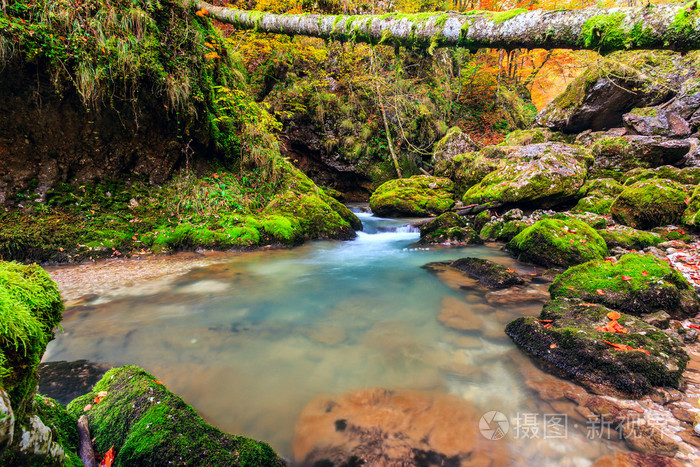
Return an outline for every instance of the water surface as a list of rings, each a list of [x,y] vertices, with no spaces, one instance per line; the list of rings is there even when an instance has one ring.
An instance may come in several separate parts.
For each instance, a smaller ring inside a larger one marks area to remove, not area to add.
[[[266,440],[285,457],[291,458],[293,428],[303,408],[318,395],[338,395],[352,390],[373,387],[438,391],[462,396],[481,411],[496,410],[508,414],[538,409],[510,355],[517,351],[502,330],[508,321],[523,314],[538,314],[541,304],[489,307],[482,291],[459,290],[422,268],[425,263],[468,256],[486,258],[526,271],[528,267],[517,263],[495,246],[475,246],[460,248],[415,246],[419,234],[400,220],[380,219],[360,213],[366,229],[355,240],[342,242],[315,242],[290,250],[260,251],[236,255],[219,264],[194,269],[183,276],[140,294],[127,293],[88,305],[67,308],[63,322],[64,332],[50,344],[44,360],[91,360],[118,365],[134,363],[151,372],[198,410],[205,419],[226,431]],[[567,440],[530,441],[529,459],[554,465],[585,465],[609,448],[574,434]],[[466,302],[480,318],[479,330],[459,331],[442,325],[437,318],[444,306]]]

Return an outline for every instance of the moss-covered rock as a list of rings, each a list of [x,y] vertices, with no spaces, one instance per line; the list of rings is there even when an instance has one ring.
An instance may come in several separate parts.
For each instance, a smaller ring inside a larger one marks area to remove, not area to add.
[[[96,451],[105,452],[113,446],[116,453],[114,466],[192,465],[251,466],[279,466],[284,465],[269,445],[241,436],[227,434],[206,423],[196,412],[179,397],[171,392],[151,375],[135,366],[127,366],[110,370],[97,384],[91,393],[78,398],[69,404],[68,411],[75,416],[87,415]],[[103,390],[106,394],[99,403],[94,403],[94,398]],[[83,411],[90,404],[89,410]]]
[[[380,186],[372,195],[370,199],[370,207],[375,214],[381,216],[408,216],[421,217],[431,215],[438,215],[448,210],[454,205],[453,192],[453,184],[449,179],[443,178],[423,176],[414,176],[409,178],[392,180]]]
[[[579,194],[583,196],[605,196],[614,197],[620,194],[624,190],[624,186],[619,182],[612,178],[595,178],[587,181],[582,187]]]
[[[588,153],[584,148],[557,143],[544,143],[520,147],[501,148],[506,156],[499,163],[498,167],[466,192],[463,198],[464,204],[480,204],[491,203],[513,205],[548,207],[563,203],[576,196],[587,176]]]
[[[83,465],[77,454],[79,451],[79,438],[77,430],[77,417],[69,413],[66,408],[56,401],[50,398],[39,395],[37,395],[35,401],[35,407],[36,413],[47,428],[51,429],[52,437],[65,451],[64,465],[71,466],[82,467]]]
[[[688,201],[687,207],[683,213],[682,220],[683,224],[689,226],[694,227],[698,227],[700,224],[700,217],[698,217],[698,213],[700,213],[700,186],[697,186],[693,192],[692,195]]]
[[[484,242],[477,233],[469,224],[465,218],[454,212],[446,212],[426,223],[420,225],[420,238],[419,243],[426,244],[439,243],[462,244],[479,244]]]
[[[639,181],[647,180],[656,178],[672,180],[684,185],[697,185],[700,181],[700,167],[688,167],[680,168],[666,165],[652,169],[633,169],[625,174],[621,181],[625,185],[630,185]]]
[[[525,282],[521,276],[512,269],[485,259],[467,257],[448,262],[438,263],[458,270],[476,279],[483,285],[489,288],[496,289],[501,289],[524,284]],[[436,263],[430,263],[425,267],[430,270],[430,264]]]
[[[592,65],[568,86],[562,94],[557,97],[539,113],[536,120],[539,125],[569,134],[576,133],[589,129],[596,131],[622,126],[622,116],[632,108],[658,104],[672,96],[670,89],[684,77],[677,70],[692,66],[692,61],[683,59],[679,54],[665,51],[615,52]]]
[[[498,145],[507,146],[524,146],[532,144],[551,142],[571,143],[573,138],[560,132],[552,131],[546,128],[533,128],[535,129],[516,130],[507,134],[503,142]]]
[[[609,248],[613,248],[618,247],[626,249],[630,249],[641,250],[650,246],[654,246],[662,241],[661,236],[650,232],[635,229],[627,226],[619,225],[615,225],[607,228],[598,230],[599,235],[604,239]]]
[[[502,219],[487,222],[481,229],[479,233],[480,237],[484,240],[508,242],[530,225],[526,222],[519,220],[506,221]]]
[[[458,155],[478,151],[482,146],[474,141],[469,135],[465,133],[458,127],[452,127],[447,132],[444,137],[437,142],[433,149],[432,163],[435,164],[439,162],[451,159]]]
[[[689,359],[680,342],[667,335],[662,331],[632,316],[622,314],[618,321],[628,332],[623,334],[595,330],[608,324],[610,320],[606,315],[612,310],[604,306],[588,303],[573,299],[557,299],[545,305],[538,319],[531,317],[522,317],[510,322],[505,332],[520,346],[545,364],[546,368],[561,376],[574,380],[593,391],[604,394],[615,393],[636,397],[649,393],[656,387],[682,388],[682,374]],[[612,344],[622,345],[641,350],[616,350]]]
[[[639,229],[649,229],[653,227],[678,223],[686,208],[685,202],[687,195],[680,184],[671,180],[661,179],[650,180],[637,182],[629,186],[616,198],[611,207],[611,213],[617,222]]]
[[[549,289],[552,298],[578,298],[587,302],[598,303],[617,310],[638,316],[663,310],[675,317],[695,316],[700,310],[700,300],[686,279],[666,262],[648,254],[631,253],[623,256],[618,261],[595,260],[570,268],[556,278]]]
[[[575,212],[585,212],[598,214],[603,216],[610,215],[612,204],[615,198],[610,196],[604,196],[593,195],[589,196],[586,196],[578,200],[577,204],[571,210]]]
[[[606,243],[595,230],[585,223],[575,219],[562,220],[558,219],[542,219],[521,232],[507,244],[507,248],[513,252],[520,260],[531,262],[549,267],[566,267],[595,259],[603,259],[608,253]]]
[[[487,175],[497,168],[500,160],[507,153],[500,148],[495,146],[489,146],[476,153],[467,153],[458,155],[451,159],[437,162],[435,166],[434,172],[436,176],[450,178],[454,183],[454,188],[455,198],[461,198],[468,189],[481,181]]]
[[[588,212],[581,212],[564,211],[551,214],[544,213],[537,218],[539,219],[555,219],[564,220],[575,219],[584,223],[595,229],[599,229],[607,227],[609,225],[610,221],[608,217]]]

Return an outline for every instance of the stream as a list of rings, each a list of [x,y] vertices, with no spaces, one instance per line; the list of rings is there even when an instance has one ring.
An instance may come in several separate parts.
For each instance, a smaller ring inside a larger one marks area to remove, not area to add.
[[[518,350],[502,330],[516,316],[539,314],[542,304],[488,303],[484,291],[465,289],[420,267],[427,263],[469,256],[489,259],[528,274],[533,267],[516,262],[497,246],[444,247],[415,245],[420,235],[403,220],[377,218],[367,213],[358,213],[366,229],[351,241],[317,241],[289,250],[265,250],[233,254],[210,265],[199,267],[136,293],[128,288],[106,296],[98,294],[91,302],[67,306],[62,324],[64,330],[49,345],[43,361],[88,359],[113,365],[136,364],[147,370],[196,409],[205,419],[223,430],[267,441],[280,455],[292,460],[295,426],[303,409],[318,396],[338,396],[353,390],[376,387],[454,394],[471,404],[478,414],[496,410],[509,418],[536,413],[541,420],[558,406],[546,404],[524,383],[524,375],[540,373]],[[526,459],[525,464],[587,466],[600,456],[622,449],[620,443],[587,437],[584,423],[570,420],[566,437],[538,436],[521,436],[506,443],[488,440],[497,449],[509,449],[511,458]],[[456,306],[468,306],[481,321],[478,329],[465,331],[446,327],[437,318],[442,309]],[[74,266],[52,268],[57,271]]]

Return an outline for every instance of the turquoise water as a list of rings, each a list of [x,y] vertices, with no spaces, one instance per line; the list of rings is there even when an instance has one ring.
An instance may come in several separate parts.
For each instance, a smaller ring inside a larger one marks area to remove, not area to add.
[[[113,297],[100,303],[66,309],[62,333],[50,344],[45,360],[87,359],[117,365],[133,363],[145,368],[195,407],[205,419],[222,429],[268,441],[281,454],[291,459],[294,426],[303,408],[319,395],[336,395],[357,389],[377,387],[436,391],[458,395],[482,411],[495,410],[510,414],[536,408],[532,393],[525,386],[516,364],[508,357],[516,350],[502,330],[508,321],[523,314],[537,314],[542,305],[490,306],[485,300],[485,291],[462,289],[458,280],[442,279],[420,267],[427,263],[468,256],[488,258],[528,273],[532,268],[518,264],[496,246],[482,246],[458,248],[415,246],[419,234],[400,220],[380,219],[360,213],[366,229],[355,240],[343,242],[315,242],[290,250],[259,251],[234,255],[221,264],[195,269],[147,294]],[[607,451],[585,439],[547,441],[543,455],[541,446],[532,446],[532,458],[542,457],[553,465],[580,464]],[[443,308],[458,303],[472,308],[480,321],[478,329],[462,331],[443,326],[437,318]]]

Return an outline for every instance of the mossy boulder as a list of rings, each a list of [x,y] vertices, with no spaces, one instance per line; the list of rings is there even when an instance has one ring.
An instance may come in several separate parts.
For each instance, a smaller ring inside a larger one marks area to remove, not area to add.
[[[611,207],[612,216],[618,222],[639,229],[648,229],[659,226],[678,223],[686,209],[685,201],[688,196],[680,184],[671,180],[663,179],[653,179],[634,183],[629,186],[616,198]]]
[[[564,220],[558,219],[542,219],[524,230],[507,243],[507,248],[521,260],[538,264],[548,267],[565,267],[586,262],[593,259],[602,259],[609,254],[605,242],[595,230],[584,222],[572,218]]]
[[[680,342],[654,327],[633,316],[622,314],[618,321],[628,332],[623,334],[595,330],[609,323],[608,313],[613,310],[602,305],[588,303],[575,299],[560,298],[545,305],[538,319],[533,317],[521,317],[508,324],[505,331],[517,344],[544,364],[545,368],[560,376],[572,379],[592,391],[607,395],[611,392],[625,396],[640,397],[659,387],[681,388],[683,372],[689,359]],[[617,350],[610,344],[619,344],[642,350]]]
[[[671,140],[660,137],[626,135],[624,136],[613,136],[601,138],[591,145],[590,149],[594,159],[594,163],[590,170],[591,176],[604,177],[612,177],[616,179],[624,178],[627,172],[634,169],[651,169],[665,165],[679,163],[692,147],[691,139],[679,140]]]
[[[608,217],[588,212],[583,212],[563,211],[552,214],[545,213],[539,216],[538,219],[554,219],[565,220],[574,219],[584,223],[595,229],[599,229],[607,227],[610,222]]]
[[[453,192],[453,183],[449,179],[425,176],[415,176],[408,178],[391,180],[380,186],[372,195],[370,199],[370,209],[379,216],[401,217],[399,216],[420,217],[432,215],[438,215],[448,210],[454,205]]]
[[[82,467],[83,465],[78,456],[79,448],[79,438],[77,430],[77,419],[76,415],[69,413],[66,408],[55,400],[38,394],[35,399],[35,408],[37,416],[52,433],[52,437],[65,451],[64,465],[71,466]]]
[[[615,225],[607,228],[598,230],[599,235],[604,239],[609,248],[613,248],[618,247],[626,249],[630,249],[641,250],[645,248],[659,244],[662,240],[661,236],[650,232],[639,230],[623,225]]]
[[[557,143],[541,143],[527,146],[504,148],[505,157],[500,160],[498,167],[466,192],[463,198],[464,204],[483,204],[488,203],[525,206],[550,207],[563,203],[575,197],[586,179],[588,162],[590,162],[587,150],[580,147]]]
[[[499,241],[507,242],[517,235],[529,226],[527,222],[520,220],[516,220],[506,221],[502,219],[498,219],[487,223],[482,227],[479,233],[480,237],[484,240]]]
[[[434,172],[435,176],[450,178],[454,183],[454,188],[455,198],[461,198],[468,189],[481,181],[487,175],[497,168],[501,159],[509,152],[502,147],[496,146],[489,146],[478,152],[460,154],[449,160],[438,161],[435,165]]]
[[[696,316],[700,310],[700,301],[696,293],[681,273],[671,267],[668,263],[649,254],[630,253],[621,257],[618,261],[594,260],[570,268],[558,276],[549,288],[551,298],[577,298],[588,302],[597,303],[632,315],[639,316],[663,310],[673,317],[682,318]]]
[[[135,366],[127,366],[110,370],[96,385],[91,393],[76,399],[67,406],[68,412],[75,416],[87,415],[96,452],[105,452],[113,446],[116,453],[114,466],[193,465],[249,466],[280,466],[285,465],[268,444],[240,436],[227,434],[208,424],[188,405],[178,396],[170,391],[152,375]],[[100,392],[107,394],[96,404],[94,400]]]
[[[572,137],[559,132],[552,131],[546,128],[533,128],[535,129],[516,130],[507,134],[503,142],[498,145],[505,146],[524,146],[532,144],[536,144],[550,142],[555,142],[568,143],[572,142]]]
[[[605,196],[614,197],[620,194],[624,190],[624,186],[619,182],[612,178],[595,178],[587,181],[582,187],[579,194],[583,196]]]
[[[623,185],[630,185],[639,181],[653,179],[653,178],[668,179],[672,180],[684,185],[697,185],[700,181],[700,167],[688,167],[680,168],[666,165],[652,169],[634,169],[626,173],[622,180]]]
[[[446,212],[426,223],[420,225],[420,238],[419,243],[425,244],[440,243],[463,244],[479,244],[484,242],[477,233],[469,224],[465,218],[454,212]]]
[[[571,210],[575,212],[584,212],[593,213],[604,216],[606,215],[610,215],[612,203],[614,202],[615,198],[610,196],[589,195],[579,199],[577,203]]]
[[[569,134],[581,132],[588,129],[599,131],[622,126],[622,116],[633,108],[659,104],[672,96],[671,88],[684,78],[678,70],[693,66],[692,61],[684,60],[679,54],[667,51],[614,52],[592,65],[571,83],[567,87],[563,93],[557,97],[540,112],[536,119],[538,125]]]
[[[698,217],[698,213],[700,213],[700,186],[697,186],[693,192],[688,202],[687,207],[684,212],[682,217],[682,221],[684,225],[694,227],[698,227],[700,224],[700,217]]]
[[[435,164],[442,161],[451,159],[460,154],[478,151],[482,147],[458,127],[452,127],[447,132],[443,138],[436,143],[433,150],[432,163]]]
[[[458,270],[476,279],[484,286],[493,289],[501,289],[524,284],[524,279],[516,272],[512,269],[485,259],[467,257],[447,262],[439,263]],[[429,265],[434,263],[425,266],[429,269]]]

